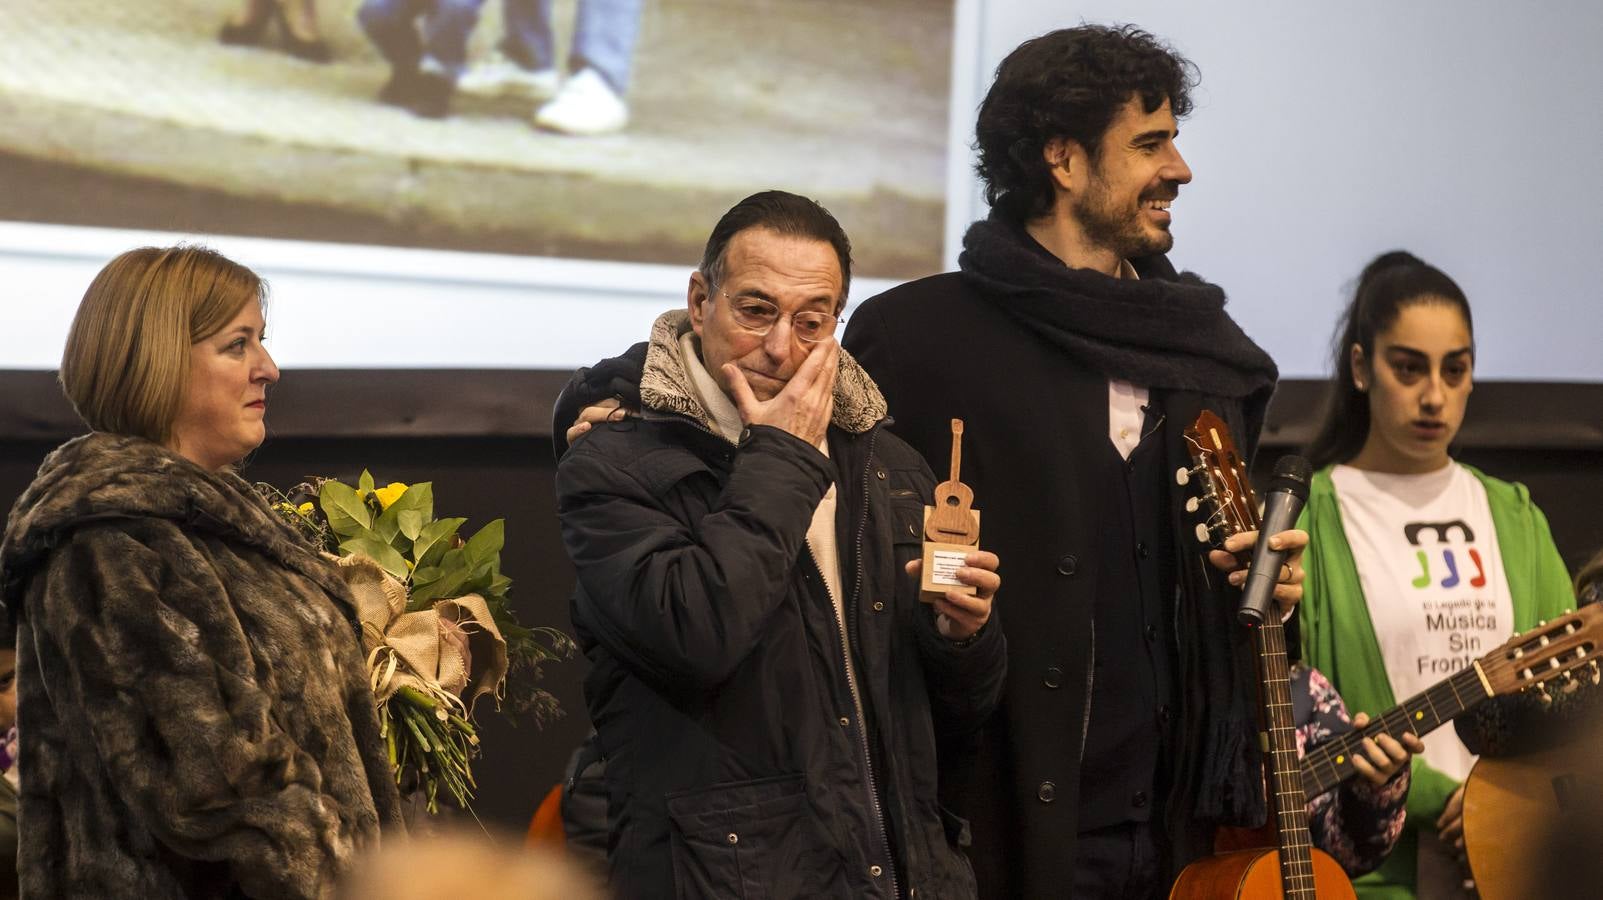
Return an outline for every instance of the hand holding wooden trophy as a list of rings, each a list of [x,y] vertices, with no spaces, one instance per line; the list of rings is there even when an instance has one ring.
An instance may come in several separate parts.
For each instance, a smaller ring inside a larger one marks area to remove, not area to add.
[[[979,549],[979,511],[972,509],[973,495],[971,489],[960,481],[961,441],[964,427],[962,419],[953,418],[951,422],[952,444],[949,479],[934,488],[934,506],[926,506],[924,512],[924,536],[921,587],[923,602],[933,602],[934,598],[953,590],[970,595],[976,594],[976,588],[958,581],[955,576],[956,569],[965,565],[967,554]]]

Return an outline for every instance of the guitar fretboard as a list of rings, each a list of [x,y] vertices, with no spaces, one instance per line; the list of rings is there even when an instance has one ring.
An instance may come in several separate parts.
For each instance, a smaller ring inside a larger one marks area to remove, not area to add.
[[[1273,807],[1276,816],[1283,896],[1288,900],[1317,900],[1306,800],[1300,776],[1295,723],[1283,629],[1277,617],[1271,616],[1255,632],[1259,647],[1265,717],[1269,733],[1268,751],[1272,761]]]
[[[1384,734],[1397,738],[1406,733],[1422,736],[1491,696],[1478,671],[1471,666],[1409,699],[1370,723],[1361,731],[1354,731],[1324,743],[1308,752],[1302,763],[1302,790],[1307,797],[1316,797],[1336,787],[1356,772],[1353,765],[1354,754],[1360,751],[1363,739]]]

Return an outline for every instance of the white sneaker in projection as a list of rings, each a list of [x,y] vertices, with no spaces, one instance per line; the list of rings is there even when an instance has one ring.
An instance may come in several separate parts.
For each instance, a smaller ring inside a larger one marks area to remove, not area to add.
[[[539,108],[533,116],[534,125],[543,129],[573,135],[598,135],[619,131],[628,124],[628,107],[623,98],[593,69],[585,69],[566,81],[554,99]]]
[[[457,82],[457,91],[472,96],[490,98],[513,98],[536,102],[548,100],[557,94],[560,84],[560,74],[553,68],[534,70],[523,67],[497,50],[488,58],[468,68]]]

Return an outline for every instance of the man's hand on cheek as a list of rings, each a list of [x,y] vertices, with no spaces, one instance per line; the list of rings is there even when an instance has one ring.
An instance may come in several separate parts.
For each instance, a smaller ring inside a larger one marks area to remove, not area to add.
[[[758,400],[742,371],[733,363],[724,363],[722,370],[729,383],[732,397],[744,423],[748,425],[765,425],[781,429],[812,445],[823,442],[833,411],[833,398],[839,358],[839,344],[832,338],[817,344],[782,390],[769,401]]]

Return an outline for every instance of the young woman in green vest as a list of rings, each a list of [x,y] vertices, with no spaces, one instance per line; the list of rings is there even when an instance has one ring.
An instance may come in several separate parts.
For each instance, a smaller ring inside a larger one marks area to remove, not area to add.
[[[1351,708],[1377,715],[1460,670],[1510,636],[1574,605],[1569,579],[1544,517],[1522,485],[1501,481],[1452,459],[1449,451],[1461,425],[1473,384],[1475,349],[1470,308],[1462,289],[1445,273],[1406,252],[1392,251],[1369,262],[1343,318],[1335,345],[1333,385],[1324,421],[1305,453],[1317,469],[1299,527],[1309,532],[1301,628],[1304,659],[1327,674]],[[1362,900],[1450,896],[1462,880],[1456,862],[1462,827],[1462,782],[1474,760],[1452,729],[1442,729],[1415,758],[1404,835],[1382,868],[1356,883]],[[1431,889],[1443,881],[1449,894]]]

